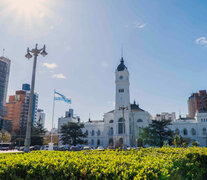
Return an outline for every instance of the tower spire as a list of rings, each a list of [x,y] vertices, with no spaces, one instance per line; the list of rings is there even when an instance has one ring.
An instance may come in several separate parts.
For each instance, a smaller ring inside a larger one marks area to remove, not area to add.
[[[124,63],[123,54],[123,45],[121,48],[121,61],[119,62]]]

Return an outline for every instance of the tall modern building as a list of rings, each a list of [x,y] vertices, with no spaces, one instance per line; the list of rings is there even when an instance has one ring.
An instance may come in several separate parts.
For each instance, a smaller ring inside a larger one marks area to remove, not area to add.
[[[5,105],[6,101],[8,85],[9,78],[10,66],[10,62],[12,62],[8,59],[4,57],[0,57],[0,120],[6,115],[7,111],[7,110],[4,105]]]
[[[44,110],[40,109],[37,109],[37,114],[36,115],[35,122],[40,122],[38,123],[42,124],[43,128],[45,125],[45,115]]]
[[[207,94],[206,90],[201,90],[197,93],[193,93],[188,99],[188,105],[189,117],[194,118],[196,113],[196,111],[203,112],[203,111],[207,111]]]
[[[19,133],[23,135],[25,133],[27,124],[28,111],[29,107],[30,89],[30,85],[28,84],[23,84],[22,89],[23,90],[20,90],[16,91],[15,95],[13,95],[9,96],[9,101],[6,105],[8,109],[8,114],[5,118],[5,120],[11,120],[12,122],[12,126],[11,130],[13,134],[19,134]],[[32,121],[34,125],[34,123],[37,112],[38,95],[39,94],[35,93],[34,98],[33,116],[33,120]]]

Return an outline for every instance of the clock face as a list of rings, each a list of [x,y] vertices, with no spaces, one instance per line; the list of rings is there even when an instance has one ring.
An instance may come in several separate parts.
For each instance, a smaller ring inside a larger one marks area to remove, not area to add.
[[[119,75],[119,79],[122,80],[123,78],[122,74],[120,77]]]

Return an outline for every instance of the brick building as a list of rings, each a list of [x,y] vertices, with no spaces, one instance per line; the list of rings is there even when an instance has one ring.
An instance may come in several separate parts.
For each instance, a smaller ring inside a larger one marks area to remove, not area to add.
[[[206,90],[201,90],[197,93],[193,93],[188,99],[188,107],[189,117],[194,118],[196,113],[196,111],[202,112],[203,111],[207,111],[207,94]]]
[[[6,117],[5,116],[5,120],[11,120],[12,124],[11,130],[12,134],[18,134],[20,133],[21,135],[25,134],[26,130],[28,113],[29,107],[30,89],[30,88],[29,84],[23,84],[22,89],[23,90],[20,90],[16,91],[15,95],[13,95],[9,96],[9,102],[5,104],[8,109],[8,113]],[[32,124],[34,123],[34,120],[36,116],[37,110],[38,96],[35,92],[34,97],[33,115],[33,119]]]
[[[9,96],[9,101],[6,105],[8,109],[8,113],[6,117],[5,116],[5,120],[11,120],[12,122],[12,133],[18,132],[20,127],[20,121],[21,117],[22,107],[25,103],[26,92],[22,90],[18,91],[16,91],[16,94],[11,96]]]

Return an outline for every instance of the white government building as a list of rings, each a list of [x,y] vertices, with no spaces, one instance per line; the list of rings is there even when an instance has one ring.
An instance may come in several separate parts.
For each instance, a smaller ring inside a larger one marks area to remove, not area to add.
[[[136,146],[136,140],[141,136],[139,136],[142,131],[142,128],[147,127],[152,120],[152,116],[146,111],[140,108],[135,101],[132,105],[130,102],[130,90],[129,88],[130,84],[129,77],[129,73],[127,68],[124,64],[123,58],[121,58],[121,61],[116,70],[115,75],[116,96],[115,99],[115,109],[109,112],[104,114],[103,120],[99,121],[91,121],[89,118],[89,121],[84,123],[85,127],[85,132],[86,130],[88,135],[87,140],[89,145],[93,147],[101,146],[105,147],[110,146],[116,146],[116,143],[125,145],[126,146]],[[172,120],[172,125],[170,125],[170,129],[184,138],[190,138],[191,142],[196,141],[200,142],[200,146],[207,147],[207,112],[197,112],[194,119],[180,117],[176,119],[175,113],[161,113],[161,115],[156,117],[155,119],[159,120],[163,118]]]
[[[136,146],[136,139],[138,138],[142,128],[148,126],[152,119],[150,114],[139,107],[135,101],[132,105],[130,102],[130,90],[129,88],[130,84],[129,77],[129,73],[127,68],[122,57],[120,63],[118,66],[115,73],[116,97],[115,98],[115,109],[109,112],[104,114],[103,120],[99,121],[91,121],[90,118],[88,122],[84,123],[88,136],[87,140],[89,145],[93,147],[100,146],[105,146],[103,147],[120,145],[129,146]]]
[[[90,120],[90,119],[86,122],[84,122],[84,132],[87,132],[88,136],[87,139],[88,145],[92,147],[103,146],[103,147],[120,145],[129,146],[136,146],[136,141],[140,136],[141,131],[142,133],[142,128],[147,127],[151,122],[153,118],[148,112],[140,108],[138,104],[137,105],[135,101],[132,105],[130,102],[130,88],[129,73],[127,68],[125,65],[122,57],[120,63],[118,66],[115,73],[115,88],[116,92],[115,103],[115,109],[111,111],[104,114],[103,120]],[[172,125],[170,125],[170,129],[184,138],[190,138],[192,143],[195,140],[200,142],[200,146],[207,147],[207,112],[197,112],[194,118],[185,118],[179,117],[177,120],[174,112],[172,113],[162,113],[157,115],[154,119],[159,120],[164,119],[168,119],[172,120]],[[79,123],[81,118],[77,117],[73,117],[73,111],[71,108],[64,117],[59,118],[58,123],[58,130],[60,131],[61,126],[65,123],[70,122],[75,122]]]

